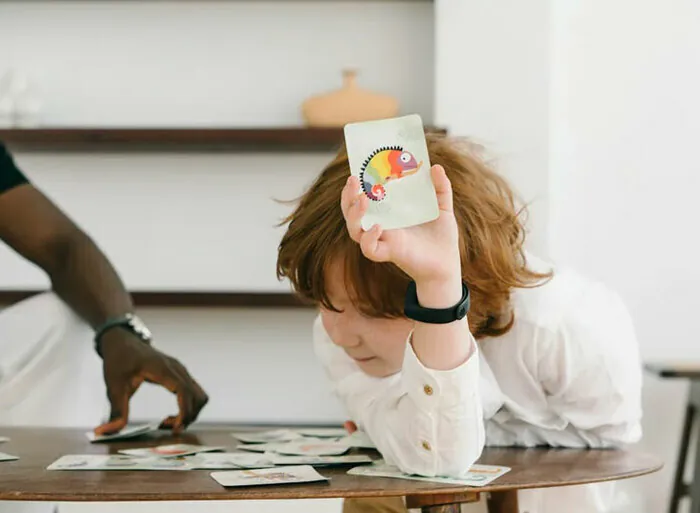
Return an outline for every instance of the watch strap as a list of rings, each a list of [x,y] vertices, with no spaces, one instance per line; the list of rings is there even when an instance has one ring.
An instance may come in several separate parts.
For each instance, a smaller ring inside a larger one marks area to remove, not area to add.
[[[460,320],[467,315],[470,305],[470,297],[469,290],[466,284],[462,281],[462,296],[458,303],[453,306],[442,309],[427,308],[420,305],[417,296],[417,289],[415,281],[411,281],[408,286],[405,298],[404,311],[405,316],[413,320],[430,324],[445,324]]]
[[[129,313],[121,317],[108,320],[96,329],[94,338],[95,348],[98,354],[101,356],[100,345],[100,338],[108,331],[115,328],[120,328],[125,329],[134,334],[144,342],[150,344],[152,337],[150,330],[146,326],[141,319],[132,313]]]

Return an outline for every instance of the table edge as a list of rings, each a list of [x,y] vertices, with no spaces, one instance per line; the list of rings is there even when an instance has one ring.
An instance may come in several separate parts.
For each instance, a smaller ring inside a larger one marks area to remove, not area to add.
[[[473,493],[482,493],[573,486],[637,478],[657,472],[665,466],[661,461],[652,467],[616,476],[609,476],[602,478],[572,480],[562,484],[554,481],[526,484],[519,486],[493,484],[481,487],[451,486],[415,491],[408,494],[398,493],[394,490],[382,490],[366,491],[362,490],[339,493],[329,488],[324,489],[324,485],[320,483],[318,489],[311,492],[300,492],[298,488],[290,487],[288,496],[263,491],[268,487],[265,486],[231,489],[230,493],[202,494],[185,493],[180,495],[156,493],[150,494],[110,494],[88,493],[55,494],[12,492],[0,492],[0,501],[72,502],[174,502],[199,501],[281,500],[318,499],[338,499],[342,498],[422,496]]]

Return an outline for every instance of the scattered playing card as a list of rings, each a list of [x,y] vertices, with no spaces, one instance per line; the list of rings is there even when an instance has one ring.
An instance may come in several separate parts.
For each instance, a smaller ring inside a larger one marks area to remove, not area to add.
[[[267,485],[328,481],[328,478],[318,473],[313,467],[307,465],[278,468],[216,472],[211,473],[211,477],[224,487]]]
[[[274,429],[276,430],[271,430],[247,432],[233,432],[232,436],[243,442],[252,443],[285,442],[300,438],[302,438],[300,434],[290,429]]]
[[[336,428],[307,428],[297,429],[296,431],[300,434],[307,437],[322,438],[338,438],[347,436],[348,432],[342,427]]]
[[[53,462],[46,470],[180,470],[189,470],[192,468],[187,461],[183,459],[159,458],[136,458],[124,455],[66,455]]]
[[[413,480],[478,487],[487,485],[510,470],[510,467],[483,465],[474,465],[466,476],[458,479],[441,477],[426,477],[402,473],[397,467],[385,464],[383,461],[378,461],[371,465],[351,468],[347,473],[351,475],[377,477],[397,478],[402,479]]]
[[[0,436],[0,443],[10,442],[10,438],[2,436]]]
[[[346,124],[344,128],[345,141],[352,175],[359,177],[361,190],[369,199],[369,208],[362,220],[362,227],[366,230],[379,223],[383,229],[394,229],[417,225],[436,219],[439,215],[437,197],[430,173],[431,166],[422,121],[418,114],[395,118]]]
[[[369,437],[366,432],[357,430],[351,434],[337,440],[338,442],[349,446],[353,448],[376,449],[376,446]]]
[[[374,461],[368,456],[364,455],[327,456],[288,456],[273,453],[268,455],[271,462],[277,465],[306,465],[321,466],[344,465],[349,465],[371,463]]]
[[[0,462],[10,461],[14,461],[19,460],[19,457],[11,455],[4,453],[0,453]]]
[[[285,443],[251,443],[249,444],[240,444],[236,446],[236,449],[252,452],[266,453],[267,452],[276,452],[277,449],[287,444]]]
[[[297,442],[290,442],[280,445],[274,449],[274,452],[285,455],[323,456],[331,456],[343,454],[349,450],[349,446],[345,444],[333,441],[315,441],[309,439]]]
[[[116,434],[96,436],[92,431],[85,434],[90,442],[103,442],[121,440],[138,437],[148,433],[154,432],[158,430],[158,425],[148,424],[147,425],[131,426],[126,427]]]
[[[268,458],[262,455],[249,453],[201,453],[188,458],[191,468],[196,469],[216,470],[239,469],[270,468],[275,464]]]
[[[171,444],[169,445],[162,445],[154,447],[130,449],[126,449],[118,451],[119,453],[132,456],[143,457],[177,457],[191,455],[204,452],[224,451],[225,447],[211,446],[205,446],[190,444]]]

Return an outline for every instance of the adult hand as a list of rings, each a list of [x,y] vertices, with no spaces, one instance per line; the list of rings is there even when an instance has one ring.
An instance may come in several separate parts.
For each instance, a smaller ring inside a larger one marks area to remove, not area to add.
[[[111,409],[109,421],[95,428],[95,434],[102,435],[117,433],[127,425],[129,416],[129,401],[144,381],[162,386],[177,396],[179,412],[164,419],[160,425],[161,429],[171,429],[174,433],[179,433],[193,423],[209,400],[208,396],[179,361],[157,350],[126,330],[115,328],[105,333],[100,341],[100,350],[102,355],[104,378]]]

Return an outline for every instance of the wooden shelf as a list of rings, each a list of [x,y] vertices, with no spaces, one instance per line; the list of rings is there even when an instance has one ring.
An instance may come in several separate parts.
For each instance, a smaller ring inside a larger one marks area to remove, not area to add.
[[[0,140],[13,150],[42,151],[101,151],[113,149],[121,151],[236,151],[240,152],[265,151],[335,152],[344,141],[343,128],[316,128],[294,127],[257,128],[54,128],[0,129]],[[428,128],[427,131],[445,133],[444,129]]]
[[[302,302],[294,295],[290,293],[226,292],[172,291],[132,291],[132,295],[135,305],[143,307],[239,307],[272,308],[311,308],[311,306]],[[42,290],[0,290],[0,305],[9,305],[43,292]]]
[[[283,127],[275,128],[64,128],[54,127],[48,128],[14,129],[0,129],[0,140],[14,150],[49,151],[102,151],[111,149],[118,150],[151,151],[155,150],[178,151],[335,151],[343,141],[343,129],[327,128]]]

